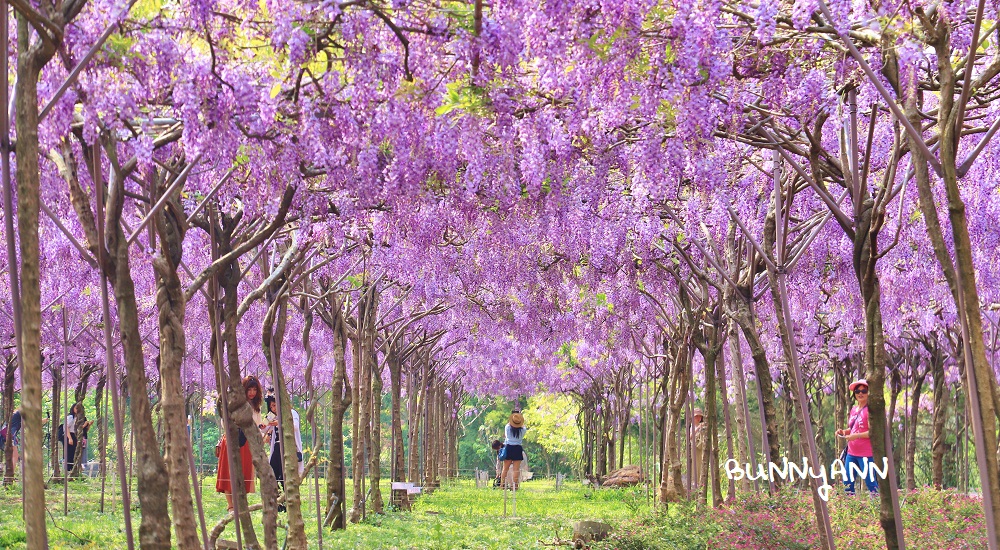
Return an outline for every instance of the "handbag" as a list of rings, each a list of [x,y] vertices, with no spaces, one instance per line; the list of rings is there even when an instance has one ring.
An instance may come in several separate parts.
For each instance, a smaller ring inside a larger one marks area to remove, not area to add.
[[[845,447],[840,455],[840,459],[842,463],[846,465],[847,461],[847,457],[848,451],[846,443],[845,442]],[[857,416],[853,422],[849,422],[849,430],[852,430],[857,421]],[[862,410],[868,407],[866,406]],[[860,416],[860,410],[859,413]]]
[[[505,444],[500,450],[498,454],[498,458],[501,462],[502,461],[506,460],[506,453],[507,447]]]

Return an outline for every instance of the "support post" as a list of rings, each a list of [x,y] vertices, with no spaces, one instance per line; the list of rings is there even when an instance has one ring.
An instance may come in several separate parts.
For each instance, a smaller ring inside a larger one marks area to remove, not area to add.
[[[62,373],[64,398],[63,411],[63,419],[67,419],[66,407],[69,403],[68,383],[66,370],[68,361],[68,334],[65,303],[63,302],[61,309],[61,317],[63,337],[63,350]],[[63,446],[63,461],[62,476],[63,478],[64,516],[68,516],[68,462],[66,458],[68,454],[68,447],[66,444],[68,436],[68,430],[64,429]],[[58,392],[60,388],[53,386],[54,392]],[[54,424],[57,419],[53,419]]]
[[[105,348],[106,371],[108,380],[107,387],[111,395],[116,437],[116,448],[118,456],[116,463],[122,491],[122,501],[125,524],[127,546],[129,550],[135,549],[131,518],[130,494],[126,478],[124,457],[125,457],[123,438],[123,421],[119,393],[117,373],[113,348],[107,274],[103,268],[100,271],[102,307]],[[104,185],[101,173],[100,143],[98,138],[93,145],[93,162],[96,187],[97,218],[99,266],[105,266],[104,254],[106,249],[104,207]]]

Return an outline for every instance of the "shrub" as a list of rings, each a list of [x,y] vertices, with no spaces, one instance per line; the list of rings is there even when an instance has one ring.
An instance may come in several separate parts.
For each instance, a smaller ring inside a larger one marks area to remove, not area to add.
[[[710,509],[690,503],[671,504],[667,513],[651,513],[637,517],[616,527],[614,535],[597,548],[628,550],[708,548],[713,549],[745,549],[806,550],[820,547],[819,533],[816,529],[811,495],[807,492],[788,488],[777,495],[742,495],[721,509]],[[938,491],[927,488],[900,495],[906,541],[922,549],[973,549],[986,547],[985,525],[981,500],[951,491]],[[828,503],[837,547],[857,549],[878,549],[886,546],[879,522],[879,500],[862,495],[851,497],[836,493]]]

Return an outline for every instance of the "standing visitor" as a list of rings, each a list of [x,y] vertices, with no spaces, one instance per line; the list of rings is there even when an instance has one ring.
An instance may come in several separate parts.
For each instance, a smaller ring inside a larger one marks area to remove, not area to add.
[[[502,454],[503,444],[498,438],[491,443],[491,448],[493,452],[495,465],[495,479],[493,484],[494,488],[499,487],[502,480],[501,474],[502,470]]]
[[[226,495],[229,511],[233,510],[231,476],[228,452],[229,448],[225,433],[216,446],[216,455],[218,459],[216,491]],[[239,428],[239,439],[238,443],[245,489],[248,494],[255,492],[254,469],[251,450],[243,430]],[[246,398],[252,409],[254,421],[261,430],[266,428],[260,413],[262,398],[261,386],[257,378],[251,375],[246,377],[243,381]]]
[[[64,436],[63,440],[65,447],[65,468],[67,472],[72,470],[74,465],[78,441],[77,432],[78,428],[77,423],[77,417],[83,417],[84,413],[83,408],[81,403],[75,403],[71,408],[64,424]],[[82,430],[85,426],[81,423],[79,427]]]
[[[509,421],[505,427],[505,442],[502,477],[507,488],[517,490],[520,477],[520,463],[523,459],[523,438],[526,431],[523,417],[519,409],[514,409],[510,416]],[[507,477],[512,465],[514,465],[512,483],[507,482]]]
[[[278,482],[284,492],[284,466],[281,443],[281,427],[278,421],[277,399],[270,395],[265,399],[268,409],[268,430],[265,436],[265,442],[270,443],[269,462]],[[292,407],[291,411],[296,445],[296,452],[299,474],[303,472],[303,462],[302,445],[300,429],[300,418],[296,410]],[[278,505],[278,512],[285,511],[285,505]]]
[[[850,411],[848,428],[837,430],[836,435],[847,440],[847,449],[845,465],[847,471],[848,479],[844,482],[847,494],[855,495],[855,473],[852,469],[852,464],[866,473],[864,480],[867,488],[872,494],[877,493],[878,487],[870,468],[872,462],[873,452],[870,438],[869,427],[868,395],[869,389],[866,379],[861,379],[852,383],[849,387],[857,403]]]
[[[694,455],[692,459],[692,482],[691,486],[696,488],[700,486],[700,475],[702,470],[704,453],[707,445],[708,435],[707,425],[704,421],[703,410],[696,406],[693,411],[693,423]]]
[[[21,423],[22,424],[20,407],[18,407],[13,413],[8,424],[6,436],[11,438],[11,443],[13,450],[13,469],[16,473],[18,469]]]

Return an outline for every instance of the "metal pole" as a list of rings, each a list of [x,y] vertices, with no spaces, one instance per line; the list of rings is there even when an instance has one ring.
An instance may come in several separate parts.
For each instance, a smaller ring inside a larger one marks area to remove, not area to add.
[[[692,448],[695,446],[693,440],[695,436],[693,420],[693,405],[694,399],[693,390],[690,390],[686,406],[686,415],[685,428],[687,436],[685,446],[686,450],[687,470],[687,492],[689,496],[700,481],[694,479],[694,460],[698,460],[692,457]]]
[[[788,331],[788,340],[790,369],[803,420],[803,435],[807,442],[805,449],[812,464],[819,465],[818,454],[810,413],[808,409],[809,403],[802,380],[800,366],[798,362],[796,345],[791,331],[792,321],[785,283],[785,274],[779,272],[777,278],[781,311],[779,313],[783,318]],[[829,510],[825,501],[818,497],[819,480],[813,477],[810,481],[814,500],[821,524],[819,528],[824,530],[828,549],[835,550],[835,542],[830,521]],[[891,448],[887,454],[891,454]]]
[[[124,459],[123,426],[122,409],[120,404],[117,373],[113,348],[107,274],[104,268],[105,263],[104,256],[106,249],[104,207],[104,184],[101,171],[99,138],[93,144],[93,166],[97,195],[96,199],[97,209],[98,249],[101,284],[102,307],[105,343],[105,356],[109,390],[111,394],[116,436],[116,446],[118,457],[116,463],[122,491],[122,501],[128,550],[134,550],[134,542],[131,518],[130,496],[126,478]]]
[[[318,542],[319,549],[323,550],[322,527],[322,516],[320,498],[318,463],[313,469],[314,485],[315,493],[314,493],[316,513],[317,514]],[[312,431],[313,439],[312,452],[314,453],[318,452],[317,448],[318,442],[318,436],[315,421],[312,421]]]
[[[109,397],[108,383],[107,379],[105,383],[103,405],[102,422],[101,431],[104,442],[100,449],[101,457],[100,461],[101,479],[101,496],[99,509],[100,513],[104,513],[105,507],[106,482],[107,476],[106,460],[108,435],[107,433],[108,425],[107,419],[108,417],[108,401]]]
[[[202,411],[199,407],[196,413],[199,419],[199,454],[198,458],[199,478],[199,484],[203,482],[204,462],[204,421]],[[200,383],[201,397],[199,405],[200,407],[205,401],[204,363],[204,347],[203,342],[199,347],[200,358],[199,362],[200,368]]]
[[[68,361],[68,334],[65,303],[63,303],[61,309],[61,316],[63,335],[63,354],[62,373],[64,394],[66,402],[63,407],[63,418],[67,419],[66,407],[69,401],[68,382],[66,374],[66,370]],[[68,472],[66,468],[68,464],[68,460],[66,460],[68,448],[66,444],[68,436],[68,430],[64,429],[63,446],[64,464],[63,468],[64,510],[64,516],[68,516]],[[53,385],[54,392],[59,392],[58,386]],[[76,444],[79,445],[79,439]]]
[[[966,297],[963,288],[962,274],[960,270],[956,270],[958,281],[958,308],[963,313],[959,315],[963,340],[963,351],[965,359],[965,372],[969,389],[968,405],[971,410],[971,415],[977,464],[979,471],[986,525],[988,546],[990,550],[997,550],[1000,537],[994,520],[992,496],[990,484],[986,453],[995,451],[986,448],[981,406],[975,370],[974,359],[970,341],[970,329],[968,319],[964,313]],[[971,72],[971,67],[967,67],[967,71]],[[890,473],[893,471],[890,463]]]
[[[756,446],[752,434],[751,419],[746,391],[747,384],[743,367],[739,330],[735,322],[731,322],[730,329],[731,333],[729,339],[730,352],[729,354],[733,369],[736,374],[737,382],[736,386],[741,408],[742,408],[748,445],[748,453],[752,471],[756,472]],[[759,481],[755,479],[753,483],[755,491],[759,491]]]
[[[189,455],[189,461],[191,473],[191,480],[193,485],[194,493],[198,507],[199,518],[203,541],[205,550],[209,550],[208,534],[207,529],[203,505],[200,479],[196,470],[194,455],[193,450]],[[189,440],[190,439],[193,426],[192,427],[191,417],[189,414],[188,431]]]
[[[134,471],[135,439],[134,422],[129,422],[129,442],[128,465],[127,471],[128,475],[128,482],[127,486],[129,499],[131,499],[131,489],[135,474]]]
[[[315,489],[315,502],[317,518],[318,538],[318,545],[320,550],[324,549],[322,535],[323,531],[322,524],[322,516],[320,504],[318,461],[317,466],[313,468],[313,473]],[[315,413],[310,421],[312,432],[312,453],[318,453],[318,436],[315,418]],[[311,387],[312,396],[312,400],[316,399],[315,394],[315,390],[310,379],[309,383]],[[310,407],[315,406],[311,400]]]
[[[203,541],[205,550],[209,550],[207,526],[205,519],[202,494],[201,480],[199,476],[194,455],[193,438],[193,411],[190,411],[188,417],[188,437],[191,442],[189,459],[190,463],[191,477],[191,481],[193,485],[194,493],[198,508],[199,518]],[[187,357],[185,351],[185,361]],[[203,372],[203,363],[202,365],[202,374]]]
[[[512,517],[516,519],[516,497],[518,490],[518,483],[513,483],[512,479],[512,492],[511,490],[512,498]],[[512,470],[511,474],[512,478],[514,474]],[[513,464],[511,468],[515,467]]]
[[[777,306],[780,324],[784,326],[787,337],[789,372],[792,376],[803,425],[802,434],[806,440],[805,451],[810,462],[815,465],[819,466],[818,455],[807,395],[804,386],[797,354],[797,347],[792,329],[793,323],[785,281],[787,274],[784,268],[785,253],[782,217],[785,209],[782,203],[782,189],[779,151],[775,151],[773,158],[774,207],[776,222],[776,243],[778,247],[777,263],[782,268],[776,271],[776,283],[780,302]],[[810,481],[814,505],[826,547],[832,550],[836,548],[827,504],[819,495],[819,481],[813,477]]]

